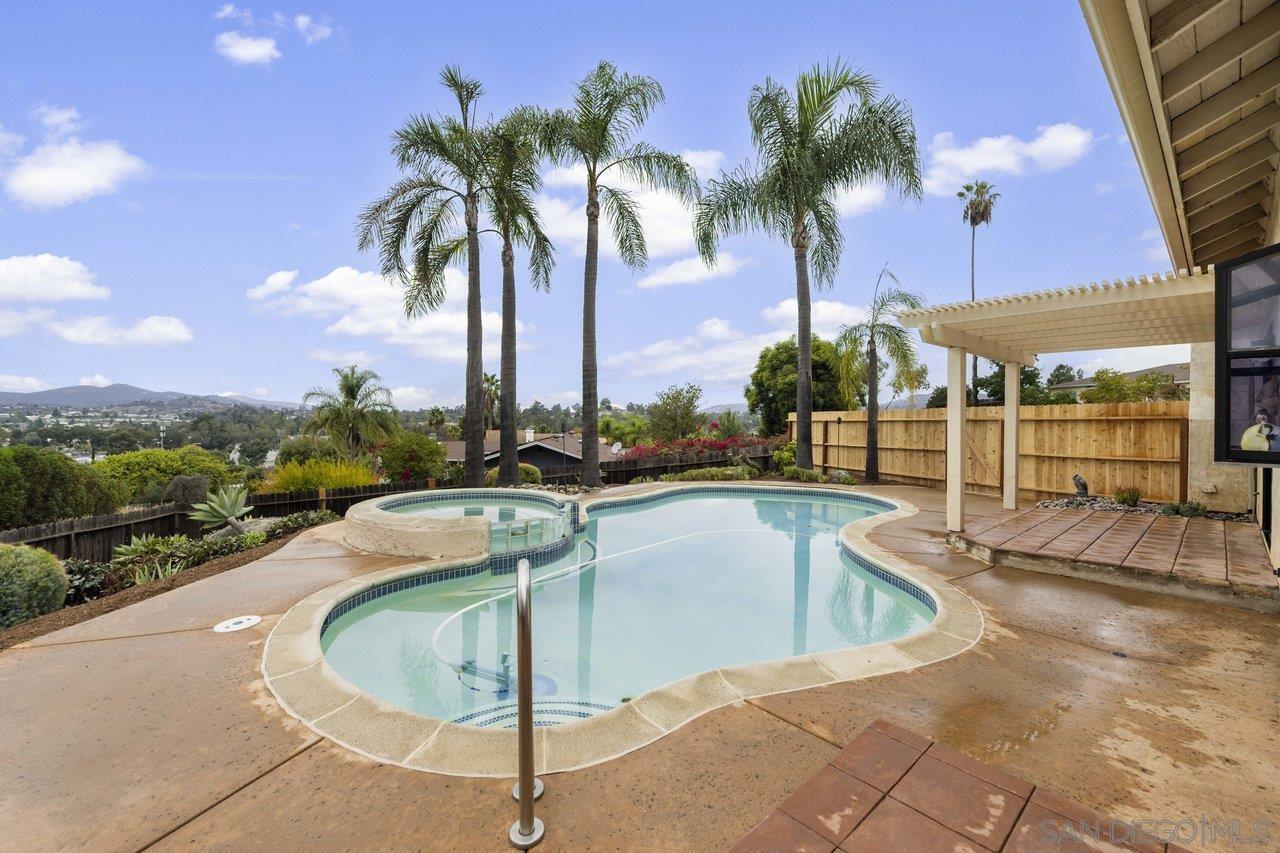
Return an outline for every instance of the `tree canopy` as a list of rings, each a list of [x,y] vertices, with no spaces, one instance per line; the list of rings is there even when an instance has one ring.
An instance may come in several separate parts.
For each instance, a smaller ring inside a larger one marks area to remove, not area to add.
[[[795,336],[761,350],[756,366],[744,391],[751,412],[760,417],[760,433],[766,437],[786,432],[789,413],[794,410],[797,382],[797,345]],[[850,400],[841,393],[839,377],[839,354],[834,343],[814,336],[812,340],[813,401],[815,411],[857,408],[865,404],[865,389]]]

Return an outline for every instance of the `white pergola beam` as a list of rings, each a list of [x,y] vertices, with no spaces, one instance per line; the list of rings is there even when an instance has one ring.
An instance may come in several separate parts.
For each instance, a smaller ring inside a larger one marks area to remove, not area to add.
[[[1230,153],[1235,149],[1267,133],[1280,122],[1280,104],[1271,103],[1207,138],[1177,155],[1177,166],[1180,177],[1185,177],[1202,167]]]
[[[964,528],[965,460],[964,426],[966,399],[966,370],[967,352],[961,347],[948,347],[947,375],[946,442],[946,507],[947,529],[951,532],[961,532]]]
[[[929,343],[955,348],[960,348],[989,360],[1001,362],[1013,361],[1021,363],[1033,363],[1035,353],[1026,353],[987,339],[938,323],[934,323],[920,330],[922,339]]]
[[[1280,85],[1280,58],[1276,58],[1188,110],[1170,120],[1171,141],[1174,146],[1180,145],[1215,122],[1258,97],[1274,90]]]
[[[1280,5],[1272,4],[1238,27],[1229,31],[1162,75],[1161,87],[1163,99],[1166,104],[1273,37],[1280,31]]]
[[[1018,503],[1019,474],[1018,470],[1019,452],[1018,434],[1019,430],[1020,382],[1021,364],[1016,362],[1006,362],[1004,368],[1004,403],[1002,487],[1003,505],[1005,509],[1017,509]]]

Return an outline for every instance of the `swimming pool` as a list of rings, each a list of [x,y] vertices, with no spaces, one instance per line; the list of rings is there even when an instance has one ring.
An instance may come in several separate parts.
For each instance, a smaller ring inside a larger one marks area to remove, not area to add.
[[[848,524],[892,509],[888,504],[845,492],[727,486],[677,491],[619,501],[602,500],[589,509],[589,520],[562,551],[535,568],[533,595],[535,709],[538,724],[545,726],[587,718],[619,707],[662,686],[702,672],[897,640],[920,631],[932,621],[938,605],[922,588],[876,566],[842,545],[838,532]],[[509,558],[435,580],[425,576],[366,594],[366,600],[326,620],[320,643],[326,661],[337,674],[360,690],[405,710],[465,726],[499,728],[514,727],[514,579]]]

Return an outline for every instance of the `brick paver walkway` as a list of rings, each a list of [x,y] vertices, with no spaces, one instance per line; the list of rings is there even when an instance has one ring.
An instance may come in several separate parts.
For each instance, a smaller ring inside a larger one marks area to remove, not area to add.
[[[1179,851],[1183,848],[1145,833],[1130,823],[1115,821],[1073,801],[968,756],[956,750],[879,719],[860,733],[837,755],[737,843],[734,853],[780,853],[784,851],[846,851],[850,853],[897,851],[928,853],[935,851],[1050,851],[1102,850]]]

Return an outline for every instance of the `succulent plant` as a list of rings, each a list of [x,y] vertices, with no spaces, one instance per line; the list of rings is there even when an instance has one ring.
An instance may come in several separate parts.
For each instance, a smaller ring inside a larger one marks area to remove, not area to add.
[[[209,492],[204,502],[193,504],[193,510],[188,516],[194,520],[204,522],[204,529],[212,529],[227,525],[239,533],[243,533],[245,528],[240,519],[252,511],[253,507],[245,505],[249,489],[243,485],[221,487]]]

